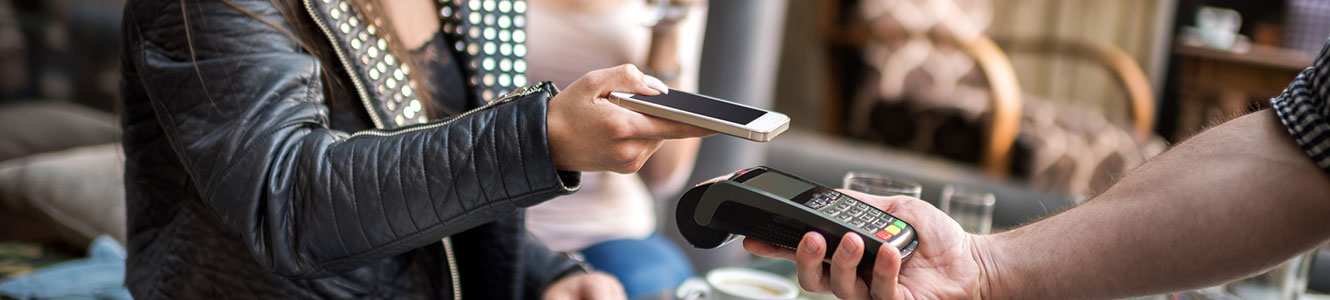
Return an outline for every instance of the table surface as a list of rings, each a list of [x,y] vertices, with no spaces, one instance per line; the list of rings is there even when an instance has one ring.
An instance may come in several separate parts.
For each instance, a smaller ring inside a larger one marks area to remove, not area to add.
[[[1178,42],[1174,48],[1174,52],[1180,55],[1208,59],[1284,69],[1301,70],[1311,65],[1315,55],[1303,51],[1263,45],[1253,45],[1250,51],[1243,53],[1239,53],[1202,47],[1189,46]]]

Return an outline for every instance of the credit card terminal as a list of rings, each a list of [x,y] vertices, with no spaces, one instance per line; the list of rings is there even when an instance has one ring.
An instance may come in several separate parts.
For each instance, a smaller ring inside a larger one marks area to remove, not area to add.
[[[903,260],[909,258],[919,243],[912,225],[866,203],[809,180],[765,166],[760,166],[736,172],[727,179],[701,185],[688,190],[679,201],[676,213],[676,222],[684,238],[694,247],[707,249],[719,247],[742,235],[792,249],[796,248],[805,233],[811,231],[821,233],[828,243],[827,260],[833,254],[842,236],[848,232],[858,233],[865,243],[865,250],[859,266],[861,273],[870,269],[875,261],[877,249],[884,243],[899,249]]]

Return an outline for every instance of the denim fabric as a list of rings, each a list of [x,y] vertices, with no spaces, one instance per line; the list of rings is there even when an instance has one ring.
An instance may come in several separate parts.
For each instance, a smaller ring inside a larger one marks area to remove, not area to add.
[[[679,286],[684,280],[694,275],[691,265],[679,248],[658,233],[654,233],[644,239],[620,239],[603,242],[590,246],[581,252],[586,261],[595,269],[612,274],[621,281],[629,298],[656,293]]]
[[[0,296],[21,299],[39,299],[62,298],[85,299],[133,299],[126,288],[122,288],[125,271],[125,249],[114,238],[104,235],[95,239],[89,249],[88,257],[45,267],[37,270],[28,275],[0,282]]]

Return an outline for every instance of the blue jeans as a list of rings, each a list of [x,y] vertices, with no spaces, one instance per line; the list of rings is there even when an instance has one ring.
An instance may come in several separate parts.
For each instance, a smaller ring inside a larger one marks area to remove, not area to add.
[[[580,251],[590,265],[596,269],[613,275],[621,281],[629,298],[656,293],[679,286],[683,281],[694,275],[691,264],[678,247],[658,233],[654,233],[644,239],[622,239],[600,242]]]
[[[90,246],[87,258],[82,258],[40,268],[24,276],[0,281],[0,298],[35,299],[59,298],[86,299],[119,299],[128,300],[133,298],[123,286],[126,254],[125,249],[113,238],[104,235],[96,238]]]

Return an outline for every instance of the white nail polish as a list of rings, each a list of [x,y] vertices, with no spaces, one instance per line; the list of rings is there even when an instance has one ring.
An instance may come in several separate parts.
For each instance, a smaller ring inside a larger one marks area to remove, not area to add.
[[[661,81],[653,76],[645,75],[644,80],[647,86],[658,91],[663,94],[668,94],[669,92],[668,86]]]

